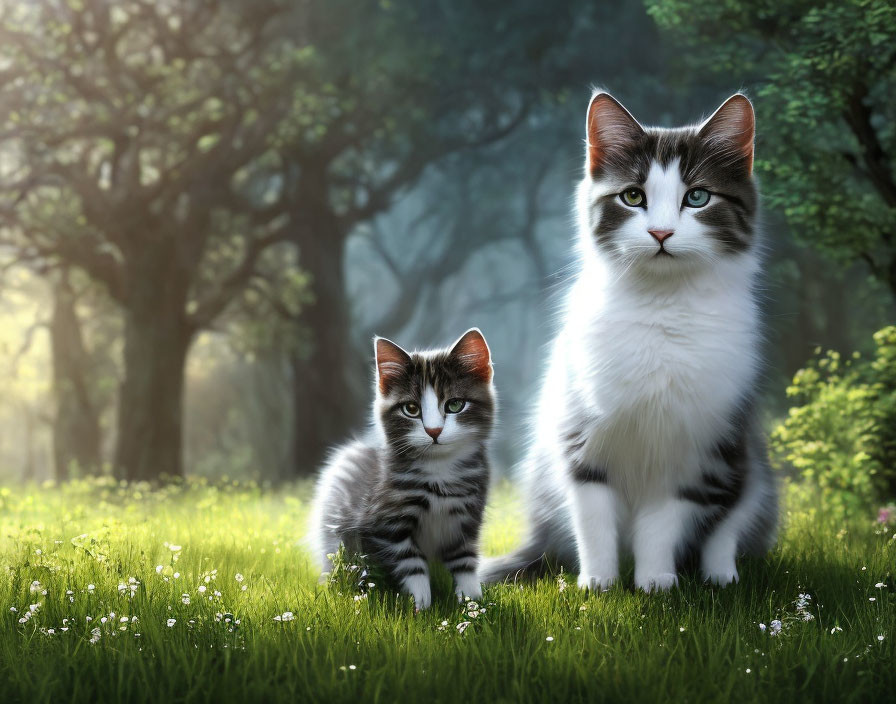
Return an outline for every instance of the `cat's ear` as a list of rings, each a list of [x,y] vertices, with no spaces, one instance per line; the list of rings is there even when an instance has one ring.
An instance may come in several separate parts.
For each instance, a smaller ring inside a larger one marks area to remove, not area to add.
[[[630,146],[644,134],[644,129],[626,109],[608,93],[598,92],[592,97],[588,110],[586,122],[587,150],[587,169],[592,178],[596,177],[610,154],[615,150],[624,149]]]
[[[738,93],[727,99],[701,126],[699,132],[700,138],[725,145],[728,149],[732,149],[739,159],[743,159],[748,173],[752,172],[754,152],[755,118],[752,103],[742,94]]]
[[[492,380],[493,371],[489,348],[482,334],[478,328],[471,328],[458,339],[451,349],[449,356],[458,359],[467,372],[485,384]]]
[[[395,383],[404,376],[411,361],[410,355],[398,345],[384,338],[376,337],[374,341],[377,372],[377,383],[380,394],[387,395]]]

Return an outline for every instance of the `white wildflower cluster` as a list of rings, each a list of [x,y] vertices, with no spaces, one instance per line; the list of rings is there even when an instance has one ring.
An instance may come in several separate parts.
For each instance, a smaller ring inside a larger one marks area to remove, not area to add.
[[[292,611],[286,611],[279,615],[273,617],[273,620],[279,622],[283,622],[294,621],[295,617]]]
[[[562,573],[557,577],[558,591],[562,593],[568,586],[568,584],[563,573]]]
[[[134,577],[130,577],[126,583],[119,583],[117,588],[120,595],[126,595],[131,599],[136,593],[141,583]]]
[[[801,620],[806,622],[814,620],[814,615],[809,610],[811,606],[812,597],[806,593],[800,593],[794,603],[797,617]]]
[[[29,586],[29,590],[32,594],[40,592],[44,595],[46,595],[46,591],[38,580],[34,580]]]
[[[772,620],[768,626],[764,623],[760,623],[759,626],[760,631],[764,633],[768,632],[770,636],[775,636],[779,634],[782,630],[783,624],[781,620],[776,619]]]
[[[19,624],[25,624],[37,613],[41,606],[40,603],[29,604],[28,610],[24,612],[23,616],[18,619]]]

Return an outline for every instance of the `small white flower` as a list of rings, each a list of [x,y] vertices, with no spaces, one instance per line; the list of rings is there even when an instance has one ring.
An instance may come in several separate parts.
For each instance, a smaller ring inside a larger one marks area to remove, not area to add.
[[[127,623],[129,620],[130,619],[126,616],[122,616],[120,619],[120,623]]]
[[[181,599],[183,604],[188,605],[191,603],[189,594],[183,593]]]
[[[205,593],[207,589],[208,588],[204,585],[200,585],[198,588],[198,592],[201,593]]]
[[[41,584],[38,580],[34,580],[30,585],[29,589],[31,593],[35,593],[41,590]]]
[[[96,644],[101,638],[101,630],[98,628],[94,628],[91,632],[91,637],[89,641],[92,644]]]
[[[89,592],[93,592],[95,589],[95,585],[93,584],[88,584],[87,589]]]
[[[174,552],[178,552],[182,550],[182,546],[178,545],[173,545],[173,544],[168,546],[171,551]]]
[[[547,636],[545,640],[548,642],[551,642],[555,639],[551,636]]]
[[[180,577],[180,573],[178,572],[174,572],[172,577],[176,579]]]
[[[884,588],[887,586],[886,584],[882,582],[879,582],[874,585],[877,589]]]
[[[164,568],[163,565],[157,565],[155,569],[155,570],[157,574],[161,574]]]
[[[759,626],[760,631],[764,633],[767,629],[767,627],[765,623],[760,623]]]
[[[294,620],[294,616],[293,612],[287,611],[278,616],[274,617],[274,621],[279,621],[286,622]]]
[[[782,629],[782,622],[776,619],[771,621],[770,626],[771,631],[770,635],[774,636],[780,633]]]
[[[176,619],[172,618],[168,618],[166,623],[169,628],[173,627],[176,623]]]
[[[10,611],[14,613],[17,612],[17,608],[14,606],[12,607],[10,607]]]
[[[830,632],[832,635],[839,632],[842,632],[842,628],[838,626],[834,626],[836,627],[831,628]]]
[[[240,573],[236,573],[235,578],[236,581],[238,582],[242,582],[244,579],[243,575]]]
[[[750,668],[746,668],[745,672],[748,674],[751,673],[751,669]]]
[[[875,602],[877,598],[871,597],[869,598],[869,602]]]
[[[464,621],[456,625],[456,627],[457,631],[462,634],[471,625],[471,621]]]
[[[879,641],[883,641],[885,638],[886,637],[882,634],[881,634],[877,636],[877,640]]]

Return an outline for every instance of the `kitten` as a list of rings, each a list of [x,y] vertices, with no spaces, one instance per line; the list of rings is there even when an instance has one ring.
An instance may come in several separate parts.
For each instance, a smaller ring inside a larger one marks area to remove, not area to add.
[[[481,598],[481,587],[477,576],[479,535],[489,482],[487,444],[493,425],[496,405],[490,351],[479,329],[467,331],[448,351],[434,351],[410,354],[383,337],[375,340],[377,385],[373,412],[374,431],[368,439],[352,442],[337,450],[321,474],[315,494],[312,515],[312,537],[321,567],[327,569],[328,557],[342,542],[350,552],[362,553],[384,568],[405,592],[413,596],[417,609],[425,609],[432,603],[427,561],[440,560],[453,575],[457,597]]]
[[[618,579],[620,548],[634,553],[636,586],[646,590],[671,588],[684,565],[699,565],[704,578],[721,585],[739,580],[734,557],[741,552],[762,553],[773,545],[777,519],[777,493],[756,411],[761,335],[755,285],[761,268],[756,221],[758,195],[752,174],[755,114],[747,98],[737,93],[699,126],[672,129],[644,128],[611,96],[601,91],[592,98],[587,115],[586,174],[578,189],[580,270],[566,302],[562,328],[552,348],[535,419],[534,444],[525,461],[532,525],[529,539],[517,552],[486,564],[482,577],[487,582],[541,569],[549,561],[579,572],[579,586],[591,589],[606,588]]]

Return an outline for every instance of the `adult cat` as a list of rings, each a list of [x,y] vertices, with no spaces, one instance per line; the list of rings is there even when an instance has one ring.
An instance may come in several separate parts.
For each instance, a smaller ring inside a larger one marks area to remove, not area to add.
[[[535,418],[533,445],[525,462],[531,525],[530,537],[518,551],[484,565],[483,581],[494,581],[541,568],[548,560],[578,572],[581,588],[605,588],[618,578],[620,549],[634,553],[636,586],[646,590],[671,588],[684,564],[697,562],[705,578],[723,585],[739,579],[734,557],[741,552],[764,552],[773,543],[777,518],[777,495],[756,413],[757,378],[760,366],[759,310],[754,290],[761,265],[756,227],[757,192],[753,177],[754,110],[745,95],[735,94],[701,125],[672,129],[644,128],[609,93],[597,92],[588,108],[586,173],[577,193],[580,271],[566,302],[562,328],[553,344]]]

